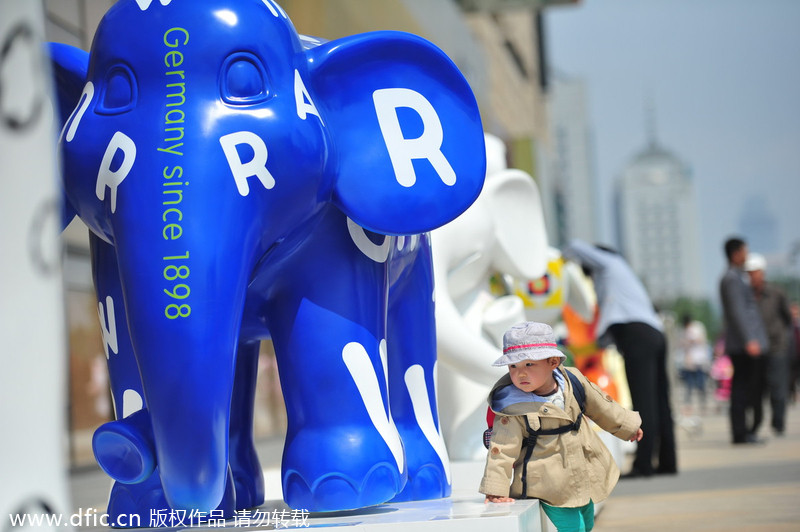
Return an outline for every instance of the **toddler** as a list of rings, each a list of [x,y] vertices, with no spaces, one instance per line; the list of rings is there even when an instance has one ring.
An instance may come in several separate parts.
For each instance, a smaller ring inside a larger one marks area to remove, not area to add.
[[[619,471],[609,452],[589,423],[581,422],[584,415],[612,434],[624,440],[639,441],[643,436],[640,414],[623,408],[576,369],[560,367],[565,355],[558,350],[552,328],[544,323],[526,322],[514,326],[503,335],[503,356],[494,362],[494,366],[508,365],[509,372],[495,384],[489,396],[489,403],[496,415],[484,474],[479,491],[486,495],[487,503],[513,502],[515,498],[539,498],[544,511],[559,530],[592,530],[594,521],[594,504],[607,498],[619,478]],[[577,386],[577,396],[585,396],[583,412],[573,390]]]

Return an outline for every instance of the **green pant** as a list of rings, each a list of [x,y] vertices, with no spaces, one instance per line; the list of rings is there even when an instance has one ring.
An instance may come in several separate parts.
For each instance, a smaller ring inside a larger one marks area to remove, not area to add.
[[[585,506],[573,508],[561,507],[552,506],[540,501],[542,508],[549,519],[556,527],[559,532],[589,532],[593,529],[594,523],[594,505],[591,501]]]

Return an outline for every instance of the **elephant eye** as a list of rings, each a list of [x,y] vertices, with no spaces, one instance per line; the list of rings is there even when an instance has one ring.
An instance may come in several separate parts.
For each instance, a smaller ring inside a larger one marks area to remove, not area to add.
[[[228,57],[222,66],[221,85],[221,97],[227,103],[237,105],[249,105],[266,101],[270,96],[267,73],[260,60],[254,55],[247,53],[235,53]]]
[[[103,88],[103,92],[99,99],[99,104],[96,111],[103,114],[120,114],[133,108],[137,97],[137,88],[134,75],[127,66],[119,65],[110,69],[107,74]]]

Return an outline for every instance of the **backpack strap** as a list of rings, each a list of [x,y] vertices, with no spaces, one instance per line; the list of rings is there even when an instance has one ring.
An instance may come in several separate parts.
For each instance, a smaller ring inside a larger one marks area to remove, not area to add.
[[[572,384],[573,395],[578,403],[580,408],[580,412],[577,417],[575,423],[575,430],[577,431],[580,427],[585,410],[586,395],[584,386],[578,377],[568,370],[564,369],[564,371]]]
[[[568,370],[564,369],[564,371],[572,384],[573,394],[579,405],[582,415],[585,411],[585,407],[586,397],[585,389],[582,383],[578,377],[574,374]]]
[[[542,434],[541,429],[536,431],[532,430],[528,421],[527,416],[523,416],[528,434],[523,443],[523,447],[526,449],[523,461],[521,474],[522,492],[520,498],[525,499],[527,498],[527,467],[532,455],[539,434]]]

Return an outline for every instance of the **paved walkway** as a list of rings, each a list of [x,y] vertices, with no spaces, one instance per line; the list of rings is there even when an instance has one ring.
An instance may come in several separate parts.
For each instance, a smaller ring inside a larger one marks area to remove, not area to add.
[[[768,441],[762,445],[733,446],[730,441],[727,413],[712,414],[702,417],[702,430],[694,429],[684,420],[684,427],[678,429],[678,453],[680,474],[672,476],[658,476],[645,479],[621,480],[596,520],[595,532],[723,531],[727,532],[800,531],[800,405],[792,405],[787,413],[788,423],[786,434],[781,437],[774,436],[769,426],[769,408],[767,404],[760,435]]]
[[[763,445],[734,446],[729,443],[728,419],[724,413],[704,416],[702,429],[678,428],[678,449],[680,473],[674,476],[659,476],[646,479],[621,480],[597,517],[595,532],[667,532],[722,531],[727,532],[800,531],[800,404],[789,409],[786,435],[780,438],[773,436],[767,422],[761,433],[769,440]],[[76,508],[104,508],[110,482],[99,469],[71,475],[72,494]],[[278,464],[282,441],[272,440],[260,443],[259,451],[267,466]]]

